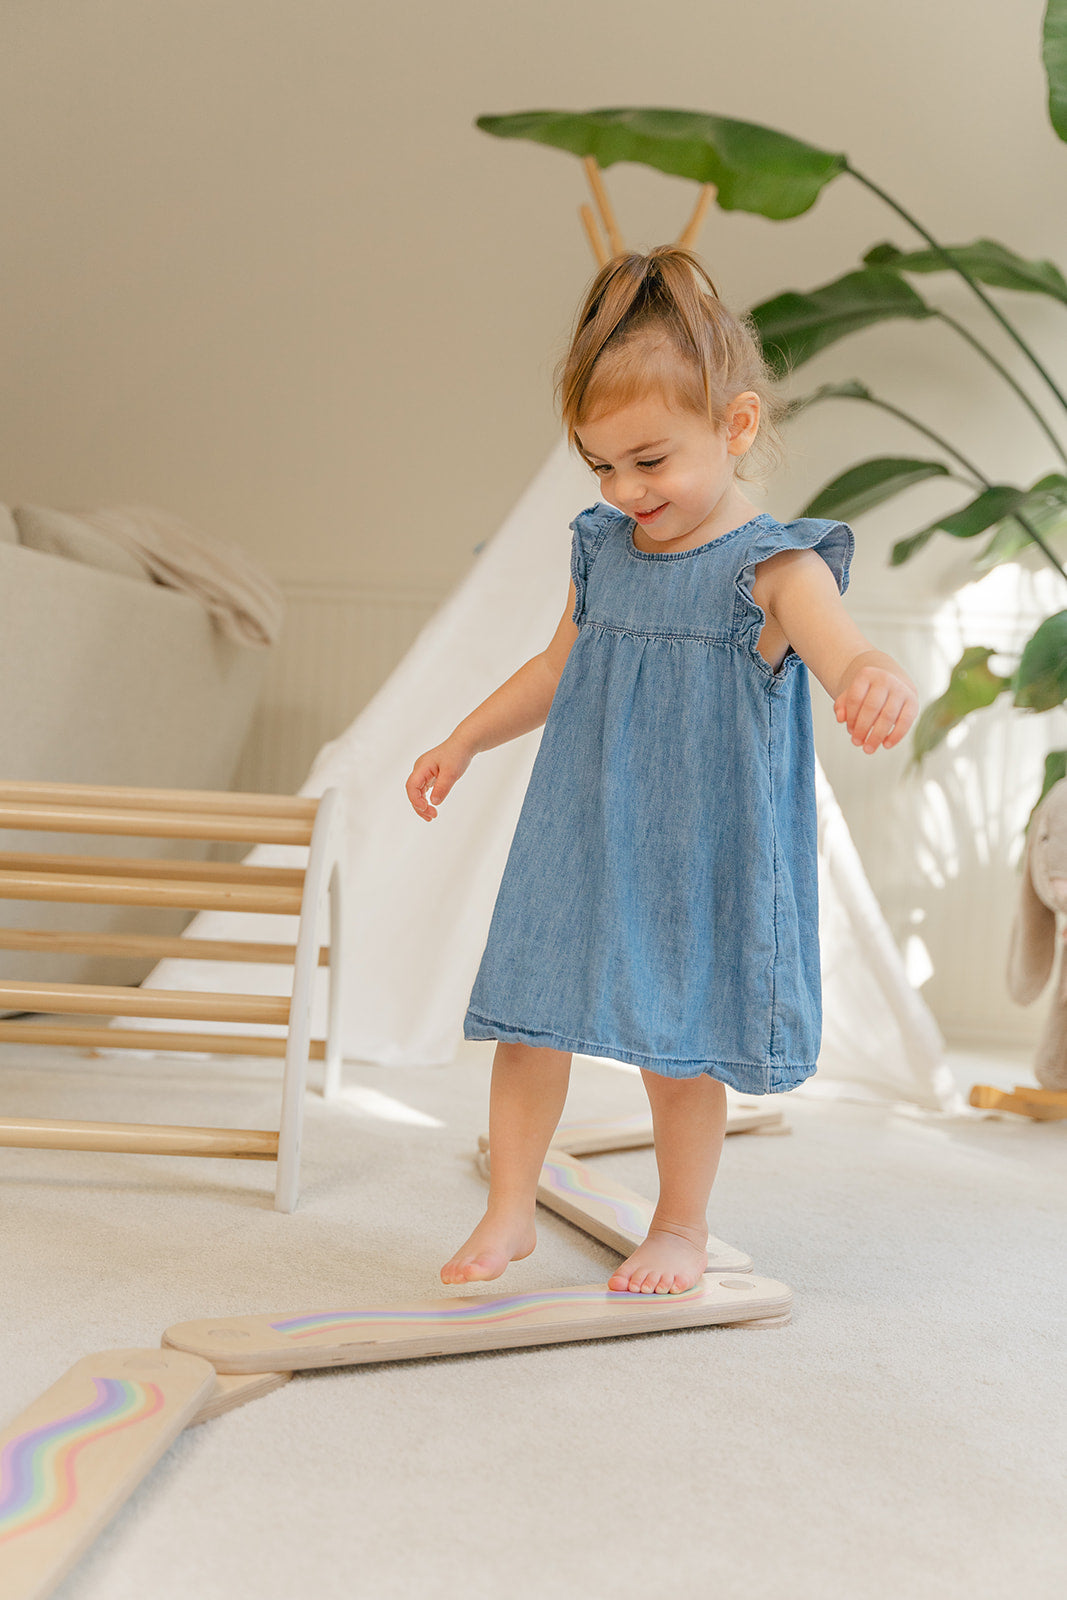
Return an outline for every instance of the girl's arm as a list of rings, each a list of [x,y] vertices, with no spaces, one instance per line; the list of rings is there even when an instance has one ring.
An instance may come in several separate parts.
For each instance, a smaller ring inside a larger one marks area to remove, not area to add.
[[[846,611],[834,576],[826,562],[813,550],[789,550],[780,552],[758,564],[752,598],[779,624],[790,644],[833,699],[837,721],[845,721],[854,744],[862,745],[865,753],[897,745],[914,722],[918,709],[918,691],[909,676],[891,656],[874,648]]]
[[[418,756],[404,787],[416,813],[429,822],[437,816],[437,807],[467,769],[474,755],[517,737],[545,723],[578,628],[570,619],[576,602],[574,579],[570,580],[568,602],[555,633],[545,650],[525,663],[455,728],[442,744]],[[432,784],[433,802],[427,796]]]

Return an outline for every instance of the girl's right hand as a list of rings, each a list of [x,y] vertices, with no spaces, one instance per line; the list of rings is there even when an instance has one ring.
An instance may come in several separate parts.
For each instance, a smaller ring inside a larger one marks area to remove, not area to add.
[[[463,775],[473,758],[473,752],[457,742],[450,739],[418,757],[405,786],[408,797],[415,811],[426,820],[432,820],[438,815],[436,807],[447,795],[456,781]],[[426,790],[432,785],[434,805],[426,798]]]

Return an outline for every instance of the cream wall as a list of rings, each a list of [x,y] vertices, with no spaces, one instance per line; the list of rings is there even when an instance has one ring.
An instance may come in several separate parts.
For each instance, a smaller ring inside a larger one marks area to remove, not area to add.
[[[464,573],[556,440],[550,376],[593,264],[576,216],[586,192],[579,162],[558,151],[490,138],[472,126],[478,113],[636,103],[706,109],[775,126],[848,156],[950,243],[990,235],[1027,254],[1067,262],[1066,150],[1048,127],[1038,40],[1044,0],[836,3],[592,0],[541,0],[525,7],[475,0],[368,7],[327,0],[8,1],[0,11],[0,85],[3,103],[0,500],[77,507],[119,501],[159,504],[259,555],[311,617],[316,595],[347,596],[364,623],[381,599],[402,621],[352,667],[346,654],[301,665],[302,703],[286,689],[300,674],[284,658],[262,726],[284,741],[285,781],[298,784],[320,737],[337,733],[385,675],[422,617]],[[947,432],[995,478],[1021,481],[1056,464],[1020,405],[949,329],[928,322],[871,329],[808,363],[796,387],[854,375]],[[699,247],[723,295],[738,306],[839,275],[882,238],[910,248],[918,238],[866,189],[840,178],[806,215],[784,224],[712,208]],[[955,586],[960,554],[945,540],[899,571],[887,568],[888,545],[960,495],[935,484],[859,521],[849,608],[879,646],[898,651],[926,695],[943,686],[944,598]],[[906,869],[878,852],[921,802],[902,788],[903,751],[866,759],[852,750],[817,704],[819,749],[902,947],[923,875],[943,918],[939,974],[961,909],[943,885],[968,873],[933,825],[934,883],[918,852]],[[1053,720],[1013,716],[995,737],[1018,741],[1015,788],[984,800],[1004,836],[984,861],[955,790],[957,766],[985,762],[980,736],[926,771],[988,883],[990,969],[998,972],[1012,895],[1010,839],[1032,801]],[[760,502],[787,518],[833,473],[871,453],[927,453],[923,440],[867,407],[817,406],[788,432],[789,461]],[[693,185],[623,164],[606,175],[628,245],[644,249],[676,235],[696,196]],[[980,334],[1053,415],[1053,404],[962,285],[929,278],[914,285]],[[1003,295],[1012,316],[1058,372],[1067,372],[1064,310],[1036,297]],[[1028,604],[1058,608],[1067,591],[1051,574],[1045,589],[1019,595],[984,586],[978,628],[1018,629]],[[959,987],[980,951],[938,992],[941,1019],[962,1029],[973,1006]]]

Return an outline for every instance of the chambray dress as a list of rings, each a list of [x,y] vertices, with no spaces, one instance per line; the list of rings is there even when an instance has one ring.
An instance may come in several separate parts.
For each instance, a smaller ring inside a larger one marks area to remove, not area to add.
[[[703,545],[683,551],[641,552],[632,541],[635,520],[599,501],[571,522],[576,636],[552,701],[509,852],[464,1021],[464,1038],[515,1041],[628,1062],[672,1078],[710,1075],[748,1094],[786,1091],[816,1072],[822,1024],[814,754],[808,668],[791,648],[776,673],[756,648],[765,615],[750,594],[756,564],[782,549],[815,549],[830,566],[842,595],[847,588],[855,536],[846,523],[807,517],[782,524],[767,512]]]

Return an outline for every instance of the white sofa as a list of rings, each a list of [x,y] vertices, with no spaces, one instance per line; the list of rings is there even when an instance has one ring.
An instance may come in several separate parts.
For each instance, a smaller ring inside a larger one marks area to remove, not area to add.
[[[43,548],[28,547],[8,507],[0,505],[0,776],[10,779],[208,789],[229,789],[259,694],[270,649],[245,647],[224,636],[198,599],[155,582],[133,557],[106,544],[36,540]],[[194,913],[0,900],[0,926],[177,933]],[[203,841],[128,839],[0,829],[0,850],[225,860],[239,858],[244,851]],[[0,977],[25,980],[136,984],[151,971],[152,960],[0,951]]]

